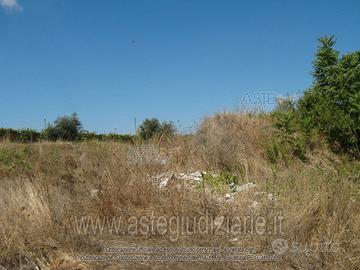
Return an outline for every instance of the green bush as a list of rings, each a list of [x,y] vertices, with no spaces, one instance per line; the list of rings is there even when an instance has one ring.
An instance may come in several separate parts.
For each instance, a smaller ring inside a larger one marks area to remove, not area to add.
[[[24,129],[18,130],[7,128],[0,128],[0,139],[7,139],[11,141],[12,142],[23,142],[21,143],[35,142],[39,141],[41,137],[41,133],[37,131],[30,129]]]
[[[274,125],[277,129],[274,135],[265,142],[265,148],[268,158],[272,163],[282,159],[286,165],[290,158],[295,157],[303,161],[306,161],[306,154],[311,145],[311,133],[308,134],[302,131],[299,122],[299,113],[296,107],[296,101],[290,98],[280,101],[271,115]]]
[[[41,133],[37,131],[29,129],[23,129],[19,131],[19,136],[18,141],[20,142],[24,142],[26,143],[31,142],[35,142],[39,141],[41,137]]]
[[[233,174],[228,171],[223,171],[218,174],[219,175],[215,175],[208,173],[202,173],[202,179],[203,179],[201,183],[199,183],[199,186],[204,187],[204,186],[209,187],[212,191],[219,192],[223,192],[228,191],[230,183],[231,184],[235,185],[234,186],[239,184],[239,177]]]
[[[15,149],[11,148],[13,149],[0,149],[0,167],[3,166],[8,169],[13,169],[17,167],[23,167],[21,168],[31,169],[31,167],[27,160],[30,154],[27,148],[21,149]]]
[[[113,133],[105,134],[98,134],[94,132],[91,132],[85,131],[81,133],[81,139],[84,141],[96,140],[99,141],[110,141],[117,142],[130,143],[134,143],[135,141],[135,137],[134,135],[124,134],[117,134]]]
[[[141,125],[139,127],[138,132],[140,136],[143,140],[147,140],[155,136],[156,135],[162,135],[171,136],[175,134],[176,130],[176,129],[172,122],[166,122],[160,123],[159,119],[153,118],[151,119],[145,119]]]
[[[67,116],[59,117],[54,123],[53,125],[49,125],[49,127],[44,130],[45,137],[49,140],[53,141],[60,140],[71,141],[75,141],[81,139],[81,135],[82,125],[76,113],[71,114],[73,115]]]

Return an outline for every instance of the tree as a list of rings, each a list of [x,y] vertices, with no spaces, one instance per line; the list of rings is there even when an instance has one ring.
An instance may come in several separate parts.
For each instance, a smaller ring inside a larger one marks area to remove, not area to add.
[[[176,133],[176,129],[173,123],[173,122],[168,121],[170,122],[163,122],[161,126],[161,131],[160,129],[161,134],[163,134],[167,136],[171,136],[175,134]]]
[[[339,52],[333,49],[336,42],[334,36],[324,36],[318,40],[318,49],[315,55],[315,59],[313,63],[314,70],[313,73],[314,78],[315,86],[319,86],[323,87],[329,85],[331,80],[330,77],[334,72],[334,68],[338,61]]]
[[[335,44],[335,38],[326,36],[319,39],[319,46],[315,55],[313,77],[314,75],[314,82],[312,87],[306,91],[298,103],[299,122],[302,128],[307,132],[316,130],[326,138],[335,151],[353,152],[359,152],[360,132],[360,51],[347,54],[339,58],[339,53],[332,48]]]
[[[82,129],[82,125],[76,113],[74,113],[69,116],[65,116],[57,118],[57,119],[52,126],[51,124],[48,128],[46,128],[44,132],[47,139],[54,141],[59,140],[74,141],[80,139],[80,134]]]
[[[141,125],[139,127],[139,134],[141,138],[145,140],[149,139],[159,132],[161,128],[161,124],[159,120],[155,118],[151,118],[153,119],[145,119]]]
[[[169,136],[173,135],[176,131],[176,129],[172,123],[173,122],[166,122],[160,123],[159,119],[153,118],[151,119],[145,119],[141,125],[140,124],[139,129],[138,131],[140,136],[143,140],[147,140],[153,137],[154,135],[159,134],[163,134]]]

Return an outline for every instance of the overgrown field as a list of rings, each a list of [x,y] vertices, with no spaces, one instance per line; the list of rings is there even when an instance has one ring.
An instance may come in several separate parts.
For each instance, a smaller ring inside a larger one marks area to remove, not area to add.
[[[46,143],[21,144],[4,141],[0,143],[0,265],[6,269],[67,269],[345,269],[360,269],[360,163],[347,157],[333,154],[319,137],[309,142],[298,143],[297,137],[283,137],[274,129],[269,116],[228,113],[213,116],[204,120],[194,135],[156,138],[142,145],[110,142]],[[132,262],[84,260],[82,256],[93,254],[107,254],[106,247],[242,247],[256,249],[252,254],[276,255],[276,260],[256,259],[241,262],[228,259],[223,261],[156,261]],[[155,231],[131,226],[134,220],[142,217],[145,222],[161,217],[168,221],[181,217],[187,217],[187,230],[179,233],[178,223],[172,223],[166,232],[165,226]],[[120,218],[126,231],[116,232],[108,230],[109,223]],[[105,224],[103,230],[90,224],[87,232],[78,222],[90,220]],[[201,171],[201,180],[182,179],[177,175]],[[215,226],[209,230],[206,224],[198,221],[203,217],[214,222]],[[156,156],[144,157],[144,149],[156,149]],[[258,219],[267,226],[265,231],[259,229],[252,219]],[[169,176],[166,183],[160,184],[165,175]],[[239,231],[232,231],[238,221]]]

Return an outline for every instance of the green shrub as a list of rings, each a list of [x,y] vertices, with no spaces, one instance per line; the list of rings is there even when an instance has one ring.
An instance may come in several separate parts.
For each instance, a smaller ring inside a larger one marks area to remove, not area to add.
[[[265,143],[265,148],[267,156],[270,161],[275,163],[276,161],[281,160],[287,164],[287,161],[294,156],[302,161],[306,161],[306,153],[311,145],[310,141],[311,135],[301,131],[301,127],[299,121],[299,114],[296,107],[296,101],[290,98],[280,101],[271,115],[274,125],[278,129]]]
[[[159,119],[153,118],[151,119],[145,119],[141,125],[139,127],[138,132],[140,136],[143,140],[147,140],[155,136],[156,135],[162,135],[171,136],[175,134],[176,130],[176,129],[172,122],[166,122],[160,123]]]
[[[22,129],[21,131],[20,129],[18,141],[21,142],[26,142],[24,143],[33,142],[38,142],[41,137],[41,133],[34,130],[28,129]]]
[[[41,137],[41,133],[37,131],[30,129],[23,129],[19,130],[4,128],[0,128],[0,139],[7,139],[11,141],[12,142],[23,142],[21,143],[35,142],[39,141]]]
[[[53,125],[49,125],[49,127],[44,130],[45,137],[49,140],[54,141],[58,140],[73,141],[80,140],[81,136],[82,125],[76,113],[71,114],[73,115],[67,116],[59,117],[54,123]]]
[[[113,133],[105,134],[98,134],[94,132],[91,132],[85,131],[81,133],[81,140],[86,141],[92,140],[103,141],[121,142],[126,143],[134,143],[135,139],[135,137],[134,135],[124,134],[117,134]]]
[[[275,127],[285,134],[291,134],[297,131],[298,129],[298,114],[297,114],[295,106],[296,106],[296,102],[290,98],[287,98],[277,103],[277,106],[271,115],[272,119],[273,117]]]
[[[205,186],[210,187],[211,190],[217,192],[223,192],[230,188],[229,187],[230,184],[237,185],[239,184],[239,177],[227,171],[223,171],[219,173],[221,174],[216,175],[208,173],[203,173],[202,175],[203,181],[199,184],[203,187]]]
[[[27,161],[27,160],[29,153],[26,147],[23,149],[0,149],[0,165],[5,166],[5,168],[9,169],[13,169],[16,167],[20,167],[28,169],[31,169],[31,167]]]

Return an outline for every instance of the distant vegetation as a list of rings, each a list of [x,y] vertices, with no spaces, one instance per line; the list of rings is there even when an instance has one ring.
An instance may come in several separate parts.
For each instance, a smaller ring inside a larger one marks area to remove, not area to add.
[[[170,136],[175,134],[176,130],[172,122],[166,122],[160,123],[159,119],[153,118],[151,119],[145,119],[141,125],[140,126],[138,132],[140,136],[143,140],[147,140],[155,136],[156,135],[165,135]]]
[[[7,139],[14,142],[34,142],[39,141],[39,140],[42,135],[40,132],[34,130],[28,129],[23,129],[17,130],[9,128],[0,128],[0,138],[5,139]]]
[[[171,136],[175,134],[176,129],[172,122],[165,122],[161,123],[158,119],[154,118],[150,119],[145,119],[139,128],[136,135],[122,134],[111,133],[105,134],[98,134],[94,132],[90,132],[83,129],[82,124],[76,113],[74,113],[68,116],[63,116],[58,118],[51,124],[49,124],[47,128],[39,132],[31,129],[22,129],[18,130],[9,128],[0,128],[0,139],[7,139],[12,142],[23,142],[21,143],[37,142],[41,140],[50,141],[87,141],[91,140],[104,141],[114,141],[131,143],[135,141],[137,137],[141,138],[143,140],[148,140],[155,136]]]
[[[76,141],[80,139],[81,137],[82,130],[82,126],[81,122],[76,113],[71,114],[73,115],[60,117],[53,123],[55,124],[50,124],[44,131],[45,138],[52,141],[62,140],[67,141]]]

